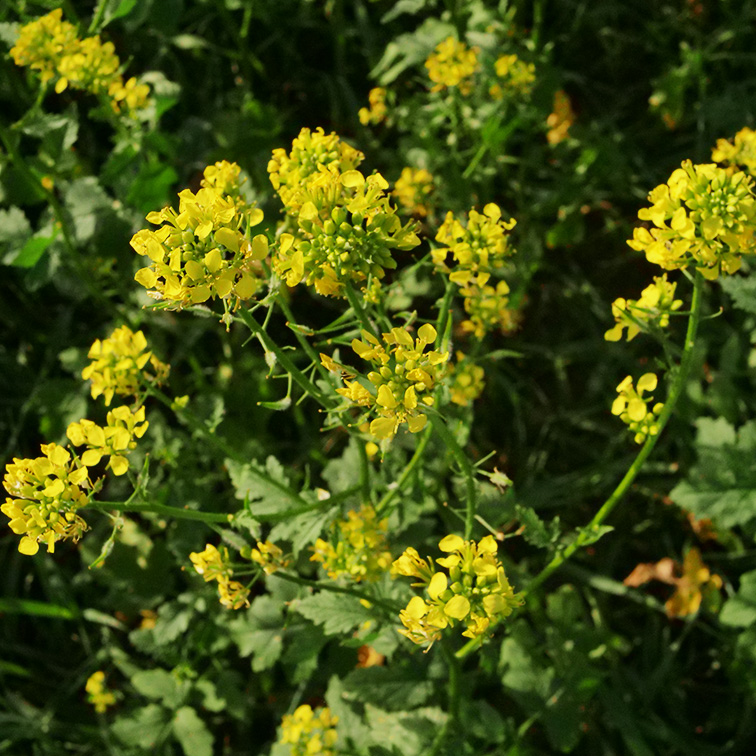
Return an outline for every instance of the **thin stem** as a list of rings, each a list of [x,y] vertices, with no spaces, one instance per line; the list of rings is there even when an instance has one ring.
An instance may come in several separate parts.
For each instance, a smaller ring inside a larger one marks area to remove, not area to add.
[[[357,293],[350,282],[348,280],[345,284],[345,292],[350,305],[356,316],[364,329],[380,341],[380,334],[369,319],[365,310],[359,300]]]
[[[458,727],[461,691],[460,684],[460,664],[458,658],[442,640],[441,644],[441,650],[447,664],[448,674],[447,692],[448,696],[448,718],[434,740],[428,756],[435,756],[444,748],[450,732],[456,731]]]
[[[86,510],[152,513],[158,515],[180,519],[199,521],[209,523],[229,522],[229,518],[234,516],[226,513],[213,513],[179,508],[151,502],[134,503],[128,502],[113,502],[93,501],[86,505]]]
[[[695,274],[691,310],[681,360],[669,391],[669,397],[658,419],[658,431],[656,435],[648,437],[624,477],[590,522],[566,548],[555,555],[551,561],[529,584],[526,593],[531,592],[541,584],[587,542],[591,540],[591,536],[608,517],[620,501],[636,477],[655,446],[663,430],[671,416],[683,392],[690,372],[694,347],[700,316],[702,298],[703,278],[699,272]]]
[[[428,413],[434,429],[438,434],[454,457],[465,476],[466,480],[467,496],[465,518],[464,539],[468,540],[471,536],[476,514],[477,500],[475,485],[475,471],[469,459],[457,442],[453,434],[447,427],[443,419],[440,415]]]
[[[451,301],[456,287],[447,276],[445,279],[445,292],[439,309],[439,313],[436,324],[436,330],[441,339],[441,349],[442,353],[448,352],[450,339],[447,334],[447,330],[450,335],[450,315]]]
[[[318,353],[302,333],[298,330],[296,321],[285,297],[279,292],[276,298],[276,303],[281,309],[287,320],[287,325],[292,331],[305,352],[311,359],[320,371],[324,378],[328,378],[328,372],[321,364],[320,357]]]
[[[407,484],[410,477],[421,460],[431,436],[432,428],[428,427],[422,435],[414,453],[412,457],[406,466],[395,486],[384,495],[376,507],[376,513],[380,516],[384,516],[387,514],[386,510],[393,500],[400,494]]]

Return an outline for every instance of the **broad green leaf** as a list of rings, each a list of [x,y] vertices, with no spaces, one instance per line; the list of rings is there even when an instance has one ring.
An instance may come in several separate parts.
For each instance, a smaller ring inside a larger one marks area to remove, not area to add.
[[[248,503],[248,511],[255,519],[265,519],[265,515],[272,515],[291,510],[296,510],[308,504],[291,489],[282,465],[275,457],[269,455],[264,466],[255,461],[240,463],[230,459],[225,462],[237,498]]]
[[[176,713],[173,720],[173,731],[184,752],[185,756],[213,756],[213,738],[202,719],[197,714],[193,708],[185,706],[179,709]]]
[[[317,625],[322,625],[325,635],[337,635],[349,632],[363,623],[372,619],[372,613],[362,605],[359,599],[352,596],[325,591],[322,591],[311,596],[293,601],[290,608],[299,613]]]
[[[30,268],[34,266],[39,261],[55,238],[55,236],[35,236],[27,240],[23,246],[14,257],[7,261],[15,267]]]
[[[131,683],[139,693],[147,697],[161,702],[169,708],[175,708],[181,701],[182,697],[181,685],[171,673],[163,669],[139,670],[131,679]]]
[[[437,684],[428,678],[426,665],[412,663],[402,667],[388,667],[378,666],[355,669],[343,679],[344,695],[350,699],[383,707],[392,711],[404,711],[414,709],[426,703],[432,696]]]
[[[530,507],[519,504],[515,504],[515,515],[524,528],[522,534],[524,539],[533,545],[539,548],[547,548],[553,544],[558,540],[560,533],[559,517],[556,517],[547,524],[542,521],[535,511]]]
[[[50,604],[45,602],[28,599],[8,598],[0,598],[0,614],[21,614],[62,619],[75,619],[76,615],[71,609],[60,605]]]
[[[240,657],[252,655],[252,669],[256,672],[271,668],[280,657],[283,647],[283,605],[268,594],[257,597],[245,614],[231,620],[228,625],[232,640],[238,646]]]
[[[135,712],[132,716],[117,719],[111,728],[116,737],[126,745],[132,748],[152,749],[159,745],[159,741],[169,720],[169,712],[157,704],[151,703]]]
[[[732,299],[734,306],[751,314],[756,314],[756,279],[751,277],[727,276],[719,279],[721,286],[729,295]]]
[[[722,624],[737,627],[748,627],[756,622],[756,571],[752,571],[742,575],[738,592],[724,603],[719,618]]]
[[[366,721],[371,730],[372,737],[376,744],[388,750],[393,749],[403,756],[422,756],[430,752],[430,748],[439,730],[443,727],[448,715],[439,708],[430,707],[403,712],[388,712],[380,708],[367,704],[365,708]]]

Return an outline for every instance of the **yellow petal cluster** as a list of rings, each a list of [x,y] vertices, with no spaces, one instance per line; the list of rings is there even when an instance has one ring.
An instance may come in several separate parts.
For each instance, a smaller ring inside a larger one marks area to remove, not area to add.
[[[6,467],[3,485],[10,496],[0,508],[9,519],[9,527],[15,533],[22,536],[18,548],[21,553],[28,555],[36,554],[40,543],[46,543],[48,552],[53,552],[56,541],[69,539],[77,542],[87,527],[86,522],[75,512],[88,503],[91,492],[91,484],[86,466],[73,459],[66,449],[54,443],[41,445],[42,456],[32,459],[15,458]]]
[[[631,376],[627,376],[617,387],[618,395],[612,405],[611,411],[629,426],[629,430],[635,434],[634,439],[636,443],[643,443],[647,437],[657,435],[658,431],[658,417],[664,407],[664,403],[656,403],[650,409],[647,404],[653,400],[652,396],[643,397],[644,392],[653,392],[656,388],[658,383],[656,375],[652,373],[645,373],[638,381],[634,388]]]
[[[743,172],[732,172],[712,164],[694,165],[687,159],[671,175],[667,183],[656,187],[648,196],[652,207],[640,209],[638,218],[652,224],[649,228],[639,227],[634,230],[633,239],[628,241],[629,247],[645,253],[648,260],[667,270],[685,268],[692,265],[707,279],[715,279],[721,274],[732,274],[740,268],[742,255],[753,254],[756,249],[756,198],[753,192],[753,181]]]
[[[519,327],[521,316],[519,311],[509,306],[509,285],[501,279],[495,286],[487,285],[481,286],[474,283],[461,288],[460,293],[464,297],[463,306],[469,317],[460,324],[463,331],[471,333],[478,339],[482,339],[485,334],[498,329],[503,334],[509,334],[513,332]]]
[[[263,542],[258,541],[255,548],[251,549],[249,556],[250,560],[261,566],[266,575],[270,575],[281,569],[286,569],[290,564],[291,560],[285,556],[281,548],[267,540]]]
[[[338,737],[335,727],[338,722],[338,717],[332,715],[328,707],[318,707],[314,711],[310,705],[305,704],[300,706],[291,714],[284,715],[281,725],[281,743],[288,744],[290,748],[289,752],[290,756],[334,756],[334,747]]]
[[[88,355],[91,362],[82,372],[82,379],[92,381],[91,394],[93,398],[103,395],[106,406],[110,404],[115,393],[121,396],[132,396],[137,394],[149,383],[160,384],[166,379],[170,368],[147,349],[147,341],[142,331],[133,332],[125,325],[115,329],[109,337],[103,340],[97,339],[90,348]],[[146,372],[147,365],[153,369],[154,375]]]
[[[756,131],[746,127],[736,133],[732,142],[725,139],[718,139],[716,145],[712,152],[712,160],[718,163],[722,163],[731,166],[738,166],[752,176],[756,173]]]
[[[108,707],[114,705],[116,701],[115,695],[105,687],[105,676],[104,672],[100,670],[92,674],[87,680],[85,687],[88,702],[93,705],[97,713],[105,713]]]
[[[205,184],[196,194],[187,189],[179,193],[179,211],[169,207],[146,216],[149,223],[162,224],[156,231],[144,229],[134,235],[130,244],[137,253],[149,259],[149,265],[136,272],[135,279],[147,289],[153,290],[152,295],[178,309],[220,297],[230,309],[238,307],[239,303],[254,296],[260,286],[264,276],[260,261],[268,257],[268,238],[260,233],[250,240],[250,230],[263,220],[262,210],[241,200],[237,184],[228,181],[229,171],[224,167],[219,170],[217,163],[205,179]],[[221,183],[233,192],[227,195],[217,187]]]
[[[21,27],[16,43],[10,51],[15,63],[20,66],[28,66],[39,73],[43,84],[55,78],[55,89],[59,94],[68,88],[82,90],[98,96],[108,96],[114,112],[133,112],[146,106],[149,100],[149,87],[132,78],[125,82],[120,72],[121,64],[112,42],[102,42],[98,35],[79,39],[74,26],[62,19],[62,11],[59,7],[46,15]]]
[[[437,339],[437,332],[429,323],[419,327],[415,340],[407,330],[397,327],[382,335],[382,342],[366,331],[362,331],[362,340],[352,340],[352,348],[356,354],[377,368],[367,374],[367,381],[357,379],[347,368],[334,362],[332,358],[321,354],[322,364],[330,371],[341,371],[344,376],[344,388],[337,389],[338,393],[349,399],[351,403],[369,408],[377,417],[370,422],[369,431],[375,438],[388,439],[394,436],[402,424],[406,423],[410,432],[416,433],[422,430],[428,421],[424,409],[433,406],[435,401],[432,393],[438,381],[444,377],[448,355],[435,350],[424,352],[427,346],[434,345]]]
[[[390,566],[391,558],[386,538],[388,518],[379,520],[374,507],[370,505],[364,505],[358,510],[348,511],[347,519],[337,521],[331,526],[330,541],[318,538],[313,548],[314,553],[311,560],[322,564],[329,578],[334,579],[345,576],[356,582],[373,582],[380,579]]]
[[[425,218],[429,212],[431,201],[435,188],[432,174],[425,169],[417,169],[406,166],[395,183],[392,195],[397,201],[401,209],[410,215],[421,218]]]
[[[575,115],[568,95],[562,90],[557,90],[554,95],[553,108],[552,113],[547,117],[546,124],[549,128],[546,135],[547,141],[551,146],[557,144],[568,138],[569,134],[569,129],[573,124],[575,120]]]
[[[387,112],[386,100],[387,90],[381,87],[370,89],[368,96],[369,104],[369,108],[362,107],[358,112],[358,116],[361,124],[366,125],[375,125],[380,123],[386,118]]]
[[[414,596],[399,616],[404,627],[398,631],[418,645],[429,645],[440,638],[443,630],[460,622],[466,627],[461,635],[471,638],[487,637],[499,622],[511,614],[514,609],[522,604],[521,598],[515,595],[497,555],[498,547],[495,539],[489,535],[478,541],[464,541],[460,536],[448,535],[439,542],[439,549],[448,555],[435,561],[429,557],[427,561],[420,558],[414,548],[407,549],[392,565],[392,574],[417,578],[413,585],[425,587],[426,597]],[[439,564],[445,571],[435,569]]]
[[[668,326],[670,313],[679,309],[682,305],[682,300],[674,299],[676,284],[667,280],[667,275],[663,273],[662,277],[654,277],[652,283],[642,291],[640,299],[636,300],[626,300],[620,297],[612,303],[612,313],[617,324],[605,333],[604,338],[609,341],[618,341],[622,339],[623,330],[627,328],[627,341],[631,340],[642,330],[647,330],[652,326],[663,328]]]
[[[224,607],[237,610],[249,606],[249,589],[237,581],[231,580],[233,573],[229,563],[228,550],[222,546],[220,550],[210,544],[206,544],[205,550],[201,552],[192,552],[189,556],[197,573],[201,575],[206,582],[217,581],[217,585],[220,602]]]
[[[451,380],[450,391],[452,401],[461,406],[468,406],[483,393],[485,385],[484,379],[485,373],[483,368],[465,356],[463,352],[458,351],[456,355],[457,359],[456,365],[450,366],[450,376]]]
[[[133,412],[126,406],[120,406],[107,413],[107,424],[103,428],[87,418],[68,425],[67,435],[74,446],[86,445],[87,449],[80,458],[84,466],[89,467],[97,465],[103,456],[110,456],[107,466],[117,476],[125,474],[129,467],[127,456],[136,446],[136,439],[141,438],[147,430],[149,424],[145,419],[145,407],[141,406]]]
[[[502,99],[507,91],[518,95],[527,96],[531,93],[536,78],[534,64],[523,61],[515,54],[500,56],[495,63],[496,76],[501,80],[490,87],[489,94],[495,99]]]
[[[438,44],[431,55],[427,58],[425,65],[429,77],[434,84],[430,91],[436,92],[451,87],[459,87],[461,94],[467,94],[471,91],[472,84],[471,77],[478,68],[478,61],[479,47],[470,48],[463,42],[457,40],[450,36]]]

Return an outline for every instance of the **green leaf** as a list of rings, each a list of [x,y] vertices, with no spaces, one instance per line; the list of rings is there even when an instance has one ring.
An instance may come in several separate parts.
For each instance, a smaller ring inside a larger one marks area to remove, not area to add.
[[[719,618],[722,624],[735,627],[748,627],[756,622],[756,571],[752,571],[742,575],[739,588],[737,594],[724,603]]]
[[[385,24],[404,14],[414,15],[424,8],[428,4],[428,0],[398,0],[392,9],[385,13],[381,19],[381,23]]]
[[[56,236],[35,236],[27,240],[27,241],[14,257],[5,260],[15,267],[29,268],[34,267],[44,254],[50,245],[54,240]]]
[[[258,672],[272,667],[279,658],[283,647],[283,605],[270,595],[263,595],[256,598],[244,616],[236,617],[228,623],[229,630],[232,640],[238,646],[240,657],[253,655],[252,666],[253,671]]]
[[[59,619],[75,619],[76,615],[72,610],[66,607],[35,600],[11,598],[0,598],[0,614],[24,614],[34,616],[47,617]]]
[[[184,706],[176,712],[173,721],[173,731],[184,752],[185,756],[212,756],[213,748],[213,737],[202,720],[193,708]]]
[[[256,519],[263,519],[268,515],[278,514],[289,509],[295,509],[306,504],[290,487],[283,467],[274,456],[269,456],[264,466],[255,461],[240,463],[230,459],[225,462],[237,498],[246,502],[249,513]]]
[[[140,694],[149,698],[160,701],[169,708],[176,708],[183,698],[180,684],[171,673],[163,669],[141,670],[132,676],[131,683]]]
[[[178,179],[178,175],[172,167],[154,160],[142,164],[127,193],[127,202],[142,213],[147,213],[158,209],[168,204],[170,197],[170,190]]]
[[[161,735],[169,720],[169,712],[156,704],[151,703],[135,712],[132,716],[120,718],[113,724],[112,730],[116,737],[129,747],[139,747],[143,749],[151,749],[159,745]]]
[[[723,288],[731,298],[734,306],[751,314],[756,314],[756,279],[750,277],[728,276],[720,278],[720,283]]]
[[[403,756],[418,756],[429,753],[430,747],[439,730],[443,727],[448,715],[439,708],[429,707],[406,712],[389,712],[374,706],[367,704],[365,708],[366,719],[375,743],[386,749],[393,749]]]
[[[608,533],[614,530],[613,526],[599,525],[594,525],[592,526],[588,526],[576,528],[576,533],[581,539],[581,546],[587,546],[595,543]]]
[[[72,216],[74,235],[78,243],[84,243],[90,240],[95,232],[98,220],[102,217],[102,211],[108,208],[112,208],[112,200],[101,187],[96,178],[90,176],[75,180],[65,191],[63,196],[66,207]]]
[[[291,608],[316,624],[321,625],[326,635],[337,635],[347,633],[372,618],[371,612],[363,606],[358,598],[348,595],[325,591],[304,598],[291,601]]]
[[[687,479],[676,486],[670,493],[672,500],[698,518],[711,518],[720,528],[730,528],[748,523],[756,517],[756,421],[749,421],[737,431],[724,419],[701,418],[697,422],[696,446],[698,454],[698,462],[691,470]]]
[[[2,264],[13,264],[32,234],[32,228],[25,214],[20,208],[13,206],[5,210],[0,208],[0,250],[3,254]]]
[[[137,0],[108,0],[104,15],[103,28],[113,21],[126,16],[133,10],[137,3]]]
[[[560,535],[560,527],[559,518],[555,517],[547,526],[532,508],[521,504],[515,504],[515,515],[524,528],[522,532],[523,538],[530,543],[538,548],[546,548],[554,544],[558,539]]]
[[[426,666],[419,664],[411,664],[404,667],[386,667],[378,666],[355,669],[343,679],[344,695],[351,699],[383,707],[392,711],[397,711],[414,709],[426,703],[432,696],[437,684],[428,678]]]

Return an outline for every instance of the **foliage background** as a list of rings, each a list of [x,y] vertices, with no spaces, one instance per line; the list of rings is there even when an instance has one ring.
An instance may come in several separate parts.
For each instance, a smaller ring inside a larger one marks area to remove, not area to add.
[[[686,158],[707,163],[714,141],[753,123],[756,2],[631,2],[346,1],[108,0],[103,35],[113,41],[130,74],[148,74],[164,113],[138,140],[90,117],[87,98],[47,96],[44,117],[27,125],[17,146],[25,164],[54,178],[60,207],[73,235],[73,250],[56,238],[39,253],[25,245],[52,223],[49,203],[5,142],[0,161],[0,259],[1,263],[0,426],[4,458],[34,455],[40,440],[62,438],[68,423],[86,414],[87,389],[78,378],[90,343],[123,321],[146,330],[153,350],[172,365],[172,392],[190,395],[199,413],[241,460],[256,460],[287,480],[339,488],[355,455],[342,436],[319,433],[321,418],[308,403],[279,414],[257,405],[280,397],[258,349],[245,347],[243,331],[224,332],[213,319],[143,311],[129,239],[148,212],[171,203],[178,189],[197,186],[203,166],[221,159],[236,160],[249,175],[269,218],[277,216],[265,168],[273,147],[287,146],[303,125],[333,130],[367,153],[368,165],[395,181],[404,165],[419,155],[445,171],[440,212],[496,201],[517,220],[518,275],[525,320],[516,335],[491,339],[486,348],[517,354],[489,362],[485,395],[476,407],[469,448],[512,477],[515,491],[505,498],[488,491],[485,514],[499,525],[517,529],[516,503],[567,529],[587,522],[629,464],[634,451],[608,411],[619,378],[659,355],[603,340],[613,298],[639,292],[653,271],[625,246],[645,195]],[[706,311],[720,316],[704,324],[693,380],[651,463],[610,523],[615,529],[550,580],[515,621],[465,667],[465,743],[447,742],[448,753],[744,754],[754,735],[754,519],[754,289],[745,278],[710,287]],[[243,616],[232,616],[184,569],[189,551],[201,549],[209,533],[201,525],[129,517],[104,568],[88,570],[110,532],[103,522],[76,548],[60,548],[54,557],[21,557],[11,533],[1,539],[0,753],[267,754],[291,699],[347,702],[339,713],[354,742],[373,755],[422,753],[443,719],[443,664],[438,655],[400,654],[384,670],[355,670],[357,651],[336,640],[355,624],[329,628],[283,611],[300,594],[274,579]],[[536,62],[538,77],[531,110],[517,111],[522,127],[494,122],[482,131],[487,150],[474,172],[449,157],[442,131],[419,144],[410,130],[361,127],[356,115],[372,85],[385,83],[408,102],[408,117],[424,117],[410,86],[424,77],[423,60],[448,30],[474,38],[494,23],[512,31],[517,49]],[[225,513],[240,506],[223,464],[226,456],[158,409],[150,428],[154,494],[163,503]],[[637,563],[681,557],[692,544],[703,550],[705,563],[724,578],[723,611],[670,620],[663,611],[669,588],[629,589],[621,583]],[[5,135],[34,102],[37,85],[4,54],[0,60],[0,114]],[[566,89],[577,115],[568,143],[548,148],[542,123],[555,88]],[[96,716],[83,698],[84,681],[103,667],[122,697],[113,713]],[[519,586],[545,563],[544,553],[519,537],[505,542],[512,582]],[[453,480],[432,484],[441,446],[429,449],[426,477],[411,492],[409,505],[424,511],[430,498],[455,496]],[[0,7],[0,37],[10,48],[15,27],[58,4],[17,2]],[[291,302],[304,323],[334,318],[333,303],[303,293]],[[701,543],[679,506],[714,519],[720,538]],[[428,517],[394,543],[396,554],[414,538],[434,542]],[[87,26],[95,4],[74,0],[63,4],[66,16]],[[389,631],[374,642],[390,653],[398,640]],[[418,286],[418,301],[432,302],[433,292]]]

